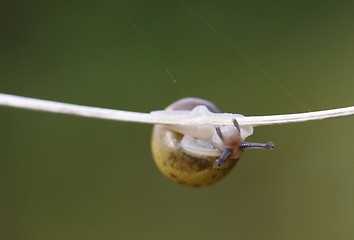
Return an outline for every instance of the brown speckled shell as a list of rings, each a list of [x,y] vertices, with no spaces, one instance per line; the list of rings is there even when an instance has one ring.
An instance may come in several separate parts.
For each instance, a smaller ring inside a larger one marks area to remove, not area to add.
[[[153,129],[152,138],[152,153],[156,164],[162,173],[168,178],[177,183],[188,186],[197,187],[210,185],[219,181],[227,175],[236,164],[238,159],[232,159],[228,158],[219,168],[215,163],[216,158],[206,156],[198,158],[187,154],[183,150],[180,143],[183,136],[182,134],[169,130],[163,125],[155,125]],[[194,98],[186,98],[175,102],[165,109],[174,110],[190,110],[199,105],[205,105],[211,112],[220,112],[215,105],[206,100]],[[240,149],[240,156],[242,152]]]

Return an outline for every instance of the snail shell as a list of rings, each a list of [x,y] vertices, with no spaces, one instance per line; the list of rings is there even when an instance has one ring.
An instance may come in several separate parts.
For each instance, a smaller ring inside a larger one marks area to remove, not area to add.
[[[243,140],[238,126],[221,126],[216,128],[212,125],[208,126],[199,126],[198,131],[191,133],[192,136],[187,135],[192,129],[183,129],[183,126],[154,125],[152,135],[152,152],[156,165],[165,176],[175,182],[186,186],[197,187],[210,185],[219,181],[227,175],[236,164],[242,154],[243,150],[240,146]],[[165,109],[167,110],[182,111],[197,109],[195,108],[199,106],[205,106],[211,112],[220,114],[220,110],[212,103],[204,99],[192,98],[184,98],[173,103]],[[216,160],[222,155],[225,148],[229,148],[230,150],[221,164],[217,164]],[[254,131],[249,127],[250,134]]]

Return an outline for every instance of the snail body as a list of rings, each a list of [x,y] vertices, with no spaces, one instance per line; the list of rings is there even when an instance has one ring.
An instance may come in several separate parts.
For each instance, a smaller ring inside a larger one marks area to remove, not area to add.
[[[219,181],[227,175],[237,163],[242,154],[244,149],[248,147],[260,147],[273,148],[272,143],[251,145],[242,141],[253,132],[252,126],[240,129],[235,118],[234,125],[220,126],[215,126],[211,124],[194,126],[176,125],[154,125],[152,135],[152,152],[156,165],[165,176],[175,182],[186,186],[197,187],[210,185]],[[169,105],[165,110],[180,111],[194,111],[201,115],[205,112],[220,113],[220,110],[212,103],[206,100],[197,98],[184,98]],[[239,117],[244,117],[240,114]]]

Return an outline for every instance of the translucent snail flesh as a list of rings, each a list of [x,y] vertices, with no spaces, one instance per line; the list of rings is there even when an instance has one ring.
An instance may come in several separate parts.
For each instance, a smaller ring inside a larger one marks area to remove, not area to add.
[[[162,173],[168,178],[177,183],[188,186],[197,187],[210,185],[219,181],[227,175],[236,164],[246,148],[261,148],[272,149],[274,146],[272,142],[264,144],[243,142],[245,138],[253,133],[253,127],[240,128],[235,118],[232,125],[222,126],[215,126],[211,124],[194,126],[174,125],[155,125],[152,134],[152,153],[156,164]],[[197,98],[184,98],[173,103],[165,109],[167,110],[180,111],[195,111],[200,113],[207,112],[220,113],[220,110],[212,103],[206,100]],[[243,117],[241,114],[237,117]]]

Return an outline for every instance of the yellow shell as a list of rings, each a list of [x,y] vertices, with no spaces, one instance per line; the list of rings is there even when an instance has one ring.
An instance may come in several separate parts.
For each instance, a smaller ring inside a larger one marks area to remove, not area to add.
[[[219,181],[227,175],[236,164],[243,151],[240,148],[232,158],[228,157],[220,167],[214,162],[218,157],[202,156],[193,156],[185,152],[181,146],[182,134],[171,130],[163,125],[155,125],[152,134],[152,152],[156,165],[165,176],[175,182],[186,186],[197,187],[210,185]],[[177,101],[165,109],[172,110],[192,110],[195,106],[204,105],[212,112],[219,112],[215,105],[205,100],[193,98],[188,98]]]

